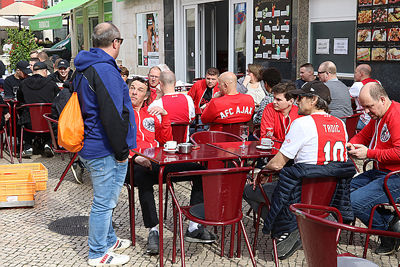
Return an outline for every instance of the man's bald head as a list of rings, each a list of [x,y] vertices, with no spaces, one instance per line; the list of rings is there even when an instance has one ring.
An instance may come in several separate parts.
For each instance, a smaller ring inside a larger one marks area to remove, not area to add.
[[[120,38],[120,32],[117,27],[113,24],[109,22],[105,22],[97,25],[96,26],[93,31],[92,36],[93,43],[93,47],[101,48],[105,48],[111,46],[112,42],[117,38]]]
[[[359,95],[359,99],[360,103],[364,110],[372,119],[376,120],[382,118],[391,105],[391,102],[386,92],[382,86],[378,83],[374,82],[371,82],[364,85],[361,90]]]
[[[337,71],[336,65],[331,61],[326,61],[322,63],[321,62],[320,68],[321,66],[324,70],[325,71],[331,74],[332,74],[336,75]]]
[[[357,82],[359,82],[365,79],[370,78],[372,70],[370,66],[367,64],[362,64],[358,66],[357,66],[354,73],[354,80]]]
[[[370,82],[370,83],[365,84],[362,88],[360,92],[360,97],[365,96],[368,94],[372,99],[377,101],[382,97],[389,99],[389,98],[384,88],[378,83],[374,82]]]
[[[235,74],[231,72],[224,72],[218,77],[219,87],[222,94],[225,95],[236,94],[237,92],[236,88],[237,82],[237,78]]]
[[[164,94],[171,93],[175,92],[175,88],[176,80],[175,74],[171,71],[162,71],[160,75],[160,86],[163,93]]]

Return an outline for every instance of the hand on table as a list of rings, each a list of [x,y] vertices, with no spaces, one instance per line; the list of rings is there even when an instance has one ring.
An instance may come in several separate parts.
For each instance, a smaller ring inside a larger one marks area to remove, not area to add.
[[[141,156],[137,156],[135,159],[135,162],[140,165],[146,168],[149,168],[151,171],[152,166],[150,161],[147,159]]]
[[[367,158],[367,154],[368,148],[365,146],[361,144],[355,144],[347,143],[346,146],[348,150],[349,155],[355,158],[360,159],[365,159]]]

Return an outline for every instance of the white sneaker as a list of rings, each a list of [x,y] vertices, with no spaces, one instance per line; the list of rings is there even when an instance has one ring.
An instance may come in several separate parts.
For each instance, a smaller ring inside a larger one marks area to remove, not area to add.
[[[131,241],[127,239],[122,239],[118,238],[114,245],[108,249],[108,252],[112,252],[125,249],[131,246]]]
[[[130,257],[127,255],[116,254],[112,252],[107,252],[105,255],[99,258],[91,259],[88,260],[88,264],[91,266],[115,266],[122,265],[126,263],[130,260]]]

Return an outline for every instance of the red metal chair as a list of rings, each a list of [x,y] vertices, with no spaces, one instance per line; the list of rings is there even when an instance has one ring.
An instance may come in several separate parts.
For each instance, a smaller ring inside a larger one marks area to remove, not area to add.
[[[47,123],[43,116],[46,113],[50,113],[51,111],[51,107],[52,103],[36,103],[32,104],[25,104],[18,107],[17,109],[28,109],[29,113],[30,113],[31,129],[29,129],[25,126],[21,126],[20,152],[19,162],[21,163],[22,161],[23,137],[24,131],[34,133],[40,134],[45,133],[50,133]]]
[[[322,205],[329,206],[337,185],[337,177],[321,177],[319,178],[305,178],[302,180],[301,203],[305,204],[309,204]],[[269,170],[265,171],[262,171],[258,174],[256,182],[260,189],[266,202],[262,204],[265,205],[269,208],[270,201],[264,192],[261,184],[259,183],[261,174],[268,175],[274,174],[274,172]],[[261,204],[257,212],[257,218],[255,218],[256,222],[255,237],[253,243],[253,252],[256,249],[260,218],[261,210],[262,207]],[[276,239],[274,237],[272,240],[273,244],[273,248],[275,264],[277,266],[279,266],[278,260]],[[321,194],[322,191],[325,194]]]
[[[0,158],[3,158],[3,154],[4,144],[3,134],[4,134],[10,157],[10,160],[12,164],[14,163],[13,158],[10,142],[11,137],[10,135],[10,139],[8,138],[7,131],[7,124],[6,122],[4,126],[1,130],[0,128]],[[11,115],[11,109],[9,105],[10,104],[0,104],[0,120],[1,122],[1,118],[4,109],[7,109],[9,114]],[[11,132],[12,126],[11,121],[11,117],[8,121],[10,134]]]
[[[52,148],[55,153],[60,153],[63,159],[63,154],[68,153],[72,153],[68,151],[58,145],[53,129],[52,124],[53,123],[57,125],[58,124],[58,120],[56,120],[50,117],[52,113],[45,113],[47,114],[43,114],[43,118],[46,120],[51,137],[52,143]],[[70,161],[66,167],[60,178],[58,183],[53,191],[57,191],[61,183],[65,177],[72,165],[75,161],[77,157],[78,153],[73,153],[73,156],[72,156]]]
[[[365,259],[354,257],[345,257],[349,254],[347,253],[342,256],[337,254],[337,245],[339,241],[339,237],[341,230],[343,230],[371,235],[379,235],[400,238],[400,233],[378,230],[364,228],[347,225],[342,223],[342,217],[340,213],[336,208],[316,205],[301,204],[297,203],[290,206],[290,210],[296,215],[306,260],[309,267],[318,267],[322,266],[327,267],[348,266],[379,266]],[[313,214],[315,211],[326,214],[331,213],[335,214],[339,222],[334,222]]]
[[[235,135],[240,136],[240,126],[249,124],[247,123],[249,122],[242,122],[238,123],[234,123],[226,124],[222,124],[222,131],[225,132],[230,133]]]
[[[254,267],[256,264],[248,239],[242,220],[242,197],[247,174],[252,169],[249,167],[242,167],[240,168],[217,169],[171,173],[167,175],[167,184],[169,192],[171,193],[174,205],[174,228],[173,247],[172,262],[175,263],[176,259],[177,214],[179,217],[179,231],[180,237],[181,259],[182,266],[185,266],[183,219],[182,214],[191,221],[206,225],[223,226],[228,225],[232,225],[230,245],[230,256],[233,257],[235,224],[239,222],[237,252],[239,258],[240,256],[240,234],[242,231]],[[193,176],[198,175],[202,175],[204,203],[192,206],[181,206],[178,201],[171,183],[171,178],[176,177],[189,176]],[[221,257],[224,253],[224,227],[222,233]]]
[[[348,134],[348,140],[349,140],[357,133],[357,129],[356,129],[359,118],[362,113],[357,113],[350,116],[341,117],[340,119],[344,120],[344,119],[346,120],[345,125],[346,123],[346,130]]]
[[[190,123],[188,122],[172,122],[171,124],[173,140],[178,142],[179,143],[184,143],[189,141],[189,129]]]

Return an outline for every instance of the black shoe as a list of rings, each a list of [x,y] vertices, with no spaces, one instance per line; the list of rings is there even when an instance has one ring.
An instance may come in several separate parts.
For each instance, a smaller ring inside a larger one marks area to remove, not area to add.
[[[158,231],[157,231],[153,230],[155,231],[150,231],[149,233],[147,246],[147,250],[146,252],[151,255],[155,255],[159,254],[159,235]]]
[[[375,251],[376,254],[381,255],[389,255],[395,252],[398,247],[399,243],[397,239],[395,238],[384,236],[380,236],[380,238],[381,242],[379,246]]]
[[[46,157],[52,157],[54,156],[54,152],[51,147],[47,144],[45,144],[44,147],[44,153]]]
[[[31,158],[31,157],[33,154],[33,148],[28,148],[30,149],[26,149],[22,151],[22,153],[21,157],[24,158]]]
[[[77,161],[73,163],[71,167],[71,170],[75,179],[78,184],[83,184],[83,179],[82,179],[84,171],[84,169],[81,165],[79,161]]]
[[[288,258],[294,254],[301,246],[302,245],[300,237],[299,231],[298,229],[290,233],[285,233],[277,239],[277,248],[278,258],[281,260]]]
[[[188,229],[186,232],[185,237],[185,241],[189,242],[198,243],[211,243],[215,242],[217,238],[214,234],[210,232],[201,225],[199,225],[197,229],[191,232],[190,233]]]

